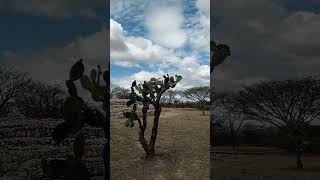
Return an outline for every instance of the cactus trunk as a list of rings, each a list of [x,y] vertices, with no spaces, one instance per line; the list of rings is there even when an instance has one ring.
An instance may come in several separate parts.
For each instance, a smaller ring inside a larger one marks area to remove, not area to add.
[[[154,120],[152,129],[152,133],[151,136],[148,150],[147,154],[147,158],[150,159],[154,156],[155,152],[155,150],[154,150],[157,137],[158,123],[159,125],[159,119],[161,111],[161,107],[162,106],[158,105],[156,107],[155,105]]]
[[[143,121],[143,125],[139,127],[139,140],[145,152],[148,153],[148,144],[144,136],[145,135],[145,131],[147,123],[147,112],[149,108],[147,104],[144,104],[142,111]]]

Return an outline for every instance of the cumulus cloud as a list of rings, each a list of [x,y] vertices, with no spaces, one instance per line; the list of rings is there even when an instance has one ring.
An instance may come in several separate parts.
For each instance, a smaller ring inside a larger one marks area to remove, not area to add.
[[[182,47],[186,43],[187,39],[187,35],[185,31],[184,31],[182,27],[184,21],[183,10],[178,6],[159,6],[151,9],[147,12],[145,22],[146,26],[150,33],[150,39],[166,47],[173,48],[177,48]]]
[[[199,50],[203,52],[209,52],[210,36],[210,0],[197,0],[195,3],[196,6],[198,11],[196,15],[191,20],[190,25],[191,23],[194,27],[190,30],[188,34],[189,40],[193,48],[199,51]]]
[[[117,8],[112,16],[110,20],[111,63],[128,69],[128,73],[132,71],[131,67],[135,66],[139,68],[138,72],[134,73],[114,79],[111,81],[120,86],[128,88],[134,80],[141,81],[148,80],[152,77],[161,77],[165,74],[169,73],[171,75],[177,74],[182,75],[183,79],[176,88],[181,89],[197,86],[209,86],[209,58],[205,60],[205,56],[209,54],[209,45],[210,37],[209,33],[210,25],[210,13],[208,5],[211,2],[207,0],[192,1],[186,6],[182,5],[182,1],[149,1],[149,3],[144,3],[140,6],[127,2],[115,2],[111,6]],[[135,32],[136,26],[141,26],[141,24],[136,22],[136,18],[140,18],[143,23],[142,25],[143,33]],[[134,20],[124,17],[122,13],[117,11],[125,7],[128,9],[123,9],[126,15],[130,14]],[[140,16],[135,16],[136,11],[142,14]],[[143,6],[144,10],[139,9]],[[187,10],[191,12],[186,14]]]
[[[191,57],[187,57],[180,59],[180,63],[176,70],[167,72],[160,69],[160,70],[153,72],[142,70],[136,73],[134,73],[130,75],[121,77],[113,80],[112,83],[113,83],[125,88],[129,88],[134,80],[137,80],[137,82],[141,82],[145,81],[150,80],[151,77],[160,78],[164,75],[168,73],[169,75],[173,75],[177,74],[182,76],[183,80],[177,85],[176,89],[184,89],[196,86],[209,86],[210,82],[209,81],[209,66],[205,65],[200,65],[195,57],[189,56]]]
[[[121,24],[110,18],[110,45],[111,49],[110,54],[113,64],[115,64],[126,67],[138,66],[142,64],[153,64],[157,63],[157,64],[165,62],[166,63],[174,63],[176,59],[175,55],[168,49],[152,42],[151,40],[141,37],[132,36],[128,36],[121,25]]]

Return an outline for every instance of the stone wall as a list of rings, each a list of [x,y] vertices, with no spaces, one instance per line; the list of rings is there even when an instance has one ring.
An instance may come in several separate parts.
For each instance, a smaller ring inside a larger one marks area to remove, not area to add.
[[[41,158],[65,158],[73,153],[72,149],[73,137],[68,138],[58,147],[54,146],[54,142],[51,136],[52,133],[57,124],[63,122],[63,120],[49,119],[28,119],[19,117],[21,118],[4,118],[0,119],[0,179],[4,178],[7,179],[29,179],[32,177],[43,177],[42,170],[40,166]],[[104,142],[104,134],[102,128],[94,128],[86,127],[83,129],[86,139],[85,154],[83,159],[90,171],[94,175],[102,175],[103,171],[102,150]],[[130,109],[126,105],[127,100],[111,100],[111,120],[116,119],[123,118],[123,112]],[[138,114],[141,115],[142,104],[138,104]],[[150,114],[154,113],[151,106],[150,106]]]
[[[66,139],[59,147],[55,146],[51,136],[51,134],[55,126],[63,120],[47,119],[36,120],[34,119],[0,119],[0,130],[1,128],[0,137],[1,141],[0,142],[1,149],[0,150],[0,178],[5,177],[9,179],[28,179],[32,177],[42,177],[42,172],[40,164],[42,158],[64,158],[73,153],[72,148],[72,143],[74,139],[71,137]],[[104,142],[103,133],[103,129],[85,127],[83,130],[86,138],[86,142],[84,160],[92,174],[97,175],[103,173],[102,149]]]
[[[63,120],[49,119],[37,119],[15,118],[0,118],[0,179],[30,179],[34,177],[40,177],[44,179],[40,165],[42,158],[65,158],[73,153],[72,149],[73,137],[67,138],[59,147],[55,147],[51,135],[57,124],[63,122]],[[102,128],[94,128],[86,127],[83,129],[86,139],[85,154],[83,159],[90,171],[94,175],[102,175],[103,171],[102,150],[104,142],[104,134]],[[130,109],[126,105],[127,100],[111,100],[111,120],[116,119],[123,118],[123,112]],[[138,104],[138,114],[141,115],[142,104]],[[152,107],[150,106],[149,114],[153,113]]]

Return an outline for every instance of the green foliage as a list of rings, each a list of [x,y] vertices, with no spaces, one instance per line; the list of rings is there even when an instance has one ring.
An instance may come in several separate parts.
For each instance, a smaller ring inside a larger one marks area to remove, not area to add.
[[[231,55],[230,47],[224,44],[215,45],[217,44],[213,41],[211,41],[210,47],[212,55],[211,60],[213,66],[216,66],[222,63],[227,57]]]
[[[90,91],[91,89],[91,83],[89,77],[87,75],[83,75],[80,80],[81,82],[82,87],[85,89]]]
[[[84,69],[83,60],[81,59],[75,63],[71,68],[70,73],[70,81],[75,81],[79,79],[80,79],[84,72]]]
[[[107,114],[108,113],[106,94],[108,92],[106,86],[100,86],[100,78],[102,74],[100,66],[97,66],[98,70],[93,69],[90,74],[90,78],[86,75],[84,75],[84,67],[82,59],[81,59],[73,65],[70,71],[70,78],[65,82],[68,89],[69,96],[65,99],[63,106],[63,118],[65,121],[58,125],[54,130],[52,134],[52,137],[57,146],[65,139],[71,135],[76,135],[73,146],[73,151],[74,155],[64,160],[59,160],[55,159],[48,162],[44,161],[42,166],[44,171],[48,175],[53,178],[61,178],[66,180],[81,179],[86,180],[90,179],[90,174],[86,167],[82,162],[81,159],[84,154],[85,138],[83,133],[79,132],[86,123],[89,126],[105,128],[106,121],[104,115],[99,111],[90,109],[85,103],[82,98],[78,96],[77,89],[73,81],[80,80],[82,87],[90,92],[92,97],[96,101],[103,102],[103,108]],[[107,79],[109,72],[105,70],[103,80],[107,83]]]
[[[136,102],[139,101],[143,103],[149,103],[155,105],[159,105],[160,107],[160,99],[163,93],[167,91],[168,89],[173,88],[175,87],[178,82],[182,80],[182,76],[178,75],[173,76],[169,76],[168,74],[163,76],[164,80],[157,79],[155,78],[151,78],[150,81],[145,81],[142,83],[137,84],[137,82],[133,80],[131,87],[131,92],[129,98],[129,102],[128,100],[126,104],[129,108],[129,106],[133,105],[132,111],[130,112],[126,112],[124,113],[124,117],[128,119],[125,122],[125,126],[128,127],[134,127],[134,120],[139,120],[139,118],[137,114],[136,113],[136,109],[137,105]],[[137,90],[139,94],[138,94],[134,91]]]

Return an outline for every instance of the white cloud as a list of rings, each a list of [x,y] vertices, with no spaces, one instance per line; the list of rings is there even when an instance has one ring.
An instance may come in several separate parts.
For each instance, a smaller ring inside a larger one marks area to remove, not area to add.
[[[209,15],[210,17],[210,0],[197,0],[196,3],[196,5],[197,9],[203,13],[208,16]]]
[[[149,10],[145,18],[145,23],[150,33],[150,39],[157,43],[158,43],[166,47],[173,48],[177,48],[181,47],[185,44],[187,40],[187,36],[186,32],[182,28],[184,20],[183,12],[181,8],[177,6],[161,6],[159,7],[155,7]]]
[[[163,62],[168,63],[175,63],[176,59],[175,55],[168,49],[154,43],[148,39],[141,37],[127,36],[123,28],[119,23],[112,19],[110,19],[110,45],[111,49],[110,53],[111,57],[111,63],[126,67],[138,66],[142,64],[162,64]]]
[[[190,22],[188,23],[192,25],[192,27],[189,31],[188,35],[190,44],[191,44],[194,50],[194,51],[198,51],[205,52],[209,53],[210,37],[210,0],[197,0],[195,4],[197,8],[198,11],[193,18],[191,18]]]
[[[176,89],[184,89],[196,86],[209,86],[209,73],[210,69],[209,66],[205,65],[201,65],[198,63],[196,58],[191,56],[192,57],[187,57],[180,59],[178,69],[173,72],[165,72],[161,70],[159,70],[155,72],[151,72],[145,71],[143,70],[128,76],[124,76],[113,80],[112,83],[113,83],[125,88],[129,88],[134,80],[137,80],[137,82],[142,82],[146,80],[151,80],[149,79],[153,77],[158,78],[162,78],[162,76],[168,73],[170,75],[176,75],[174,74],[182,75],[183,78],[181,82],[180,81],[176,87]]]
[[[148,5],[142,5],[148,7],[140,18],[144,16],[144,25],[147,30],[144,37],[131,34],[136,34],[134,30],[135,28],[136,20],[129,20],[116,13],[110,21],[111,55],[111,63],[125,67],[130,71],[130,67],[137,66],[141,68],[140,72],[133,73],[129,75],[115,78],[112,82],[122,87],[129,88],[133,80],[141,81],[148,80],[152,77],[161,77],[167,73],[171,75],[177,74],[182,75],[183,79],[176,87],[178,89],[183,89],[196,86],[209,86],[209,66],[201,64],[199,57],[203,63],[203,57],[209,54],[210,30],[210,10],[209,5],[210,1],[191,2],[190,6],[196,6],[198,11],[191,15],[185,16],[182,4],[177,1],[153,1]],[[134,15],[132,11],[132,7],[129,6],[124,10],[126,14]],[[147,65],[156,71],[146,70],[141,65]],[[120,9],[124,7],[125,4],[118,2],[116,7]],[[122,26],[119,22],[128,22],[128,26]],[[191,50],[185,51],[186,45],[191,45]],[[131,28],[126,30],[124,27]],[[138,11],[141,12],[140,8]]]

